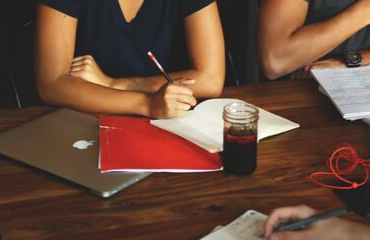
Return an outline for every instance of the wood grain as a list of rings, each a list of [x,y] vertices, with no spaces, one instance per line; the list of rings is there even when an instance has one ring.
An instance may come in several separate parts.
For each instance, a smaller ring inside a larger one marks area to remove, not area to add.
[[[154,174],[108,199],[102,199],[91,194],[86,190],[66,181],[18,163],[3,156],[0,157],[0,224],[3,240],[100,240],[104,239],[115,240],[121,239],[136,240],[197,240],[212,230],[215,226],[228,223],[250,208],[268,214],[273,208],[287,205],[306,204],[325,211],[343,205],[330,190],[315,185],[306,177],[311,173],[325,167],[325,161],[330,155],[338,143],[345,142],[351,143],[362,156],[369,156],[369,129],[362,121],[351,122],[343,120],[330,101],[317,92],[317,84],[313,81],[295,80],[297,81],[280,81],[224,89],[223,97],[242,99],[301,124],[299,129],[263,140],[258,145],[258,166],[256,172],[252,175],[241,177],[230,176],[221,172],[209,173],[190,173],[182,174],[160,173]],[[51,107],[37,107],[15,110],[0,110],[0,131],[3,131],[52,111]],[[357,221],[363,221],[353,214],[346,217]]]

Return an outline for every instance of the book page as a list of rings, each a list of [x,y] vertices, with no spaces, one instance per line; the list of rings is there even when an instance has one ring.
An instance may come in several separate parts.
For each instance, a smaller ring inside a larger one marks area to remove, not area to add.
[[[355,120],[370,116],[370,66],[364,66],[366,67],[335,69],[316,69],[310,70],[316,79],[341,113],[344,118],[350,120]]]
[[[263,231],[264,223],[267,218],[267,216],[255,211],[249,210],[241,216],[226,226],[224,227],[218,227],[215,231],[199,240],[259,240],[266,240],[263,236]]]
[[[221,116],[217,116],[219,111],[214,113],[213,115],[207,115],[201,112],[194,110],[182,117],[171,119],[151,121],[151,124],[176,134],[201,147],[207,150],[212,153],[218,152],[222,149],[223,139],[223,121]]]
[[[319,86],[318,91],[322,93],[328,97],[329,97],[325,90],[321,87],[323,86]],[[364,122],[369,125],[370,125],[370,117],[366,117],[368,118],[364,118],[362,119],[363,121]]]
[[[223,138],[223,125],[222,112],[225,105],[231,102],[240,101],[235,99],[214,99],[212,100],[205,101],[196,106],[194,110],[189,111],[187,115],[177,118],[151,121],[151,124],[176,134],[190,141],[212,153],[218,152],[222,150]]]
[[[223,143],[223,120],[222,116],[223,108],[227,103],[242,101],[237,99],[212,99],[203,102],[196,106],[194,110],[189,111],[187,115],[178,118],[159,120],[151,120],[151,124],[180,136],[188,140],[212,153],[214,153],[222,151]],[[300,127],[299,125],[286,119],[259,108],[258,135],[258,140]]]

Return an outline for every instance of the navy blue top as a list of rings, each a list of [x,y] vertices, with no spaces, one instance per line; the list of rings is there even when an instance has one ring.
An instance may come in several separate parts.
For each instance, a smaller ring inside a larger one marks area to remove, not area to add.
[[[105,74],[111,77],[118,77],[149,76],[158,74],[158,71],[148,57],[147,52],[151,50],[158,60],[168,72],[172,70],[171,52],[177,30],[181,26],[183,18],[203,8],[215,0],[145,0],[135,18],[129,24],[125,19],[120,7],[118,0],[40,0],[40,2],[70,16],[78,19],[78,25],[76,39],[75,56],[88,55],[92,55]],[[56,28],[56,34],[59,32]]]

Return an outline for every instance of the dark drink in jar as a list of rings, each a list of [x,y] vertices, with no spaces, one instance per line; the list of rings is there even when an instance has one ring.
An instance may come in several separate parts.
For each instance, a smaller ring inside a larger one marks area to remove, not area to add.
[[[242,102],[237,102],[225,106],[223,115],[224,119],[224,138],[223,151],[221,155],[225,173],[236,175],[244,175],[253,173],[256,169],[257,163],[257,133],[258,109],[252,105]]]

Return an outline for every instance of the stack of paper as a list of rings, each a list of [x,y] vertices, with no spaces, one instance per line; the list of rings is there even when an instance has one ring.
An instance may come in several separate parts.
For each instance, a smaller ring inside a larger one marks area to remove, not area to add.
[[[178,118],[161,120],[152,120],[151,124],[176,134],[188,140],[212,153],[218,152],[222,151],[223,139],[223,120],[222,116],[223,108],[228,103],[242,101],[235,99],[211,99],[203,102],[196,106],[193,111],[189,111],[187,115]],[[299,124],[293,122],[264,110],[259,107],[258,136],[258,140],[281,133],[300,127]]]
[[[352,120],[362,119],[370,117],[370,66],[364,66],[366,67],[335,69],[316,69],[310,70],[322,88],[324,93],[329,97],[345,119]]]
[[[249,210],[241,216],[226,226],[225,227],[221,226],[217,227],[213,232],[206,236],[199,240],[266,240],[263,236],[263,232],[264,223],[267,218],[267,216],[253,210]]]

